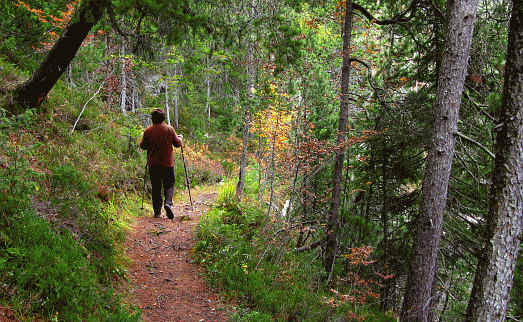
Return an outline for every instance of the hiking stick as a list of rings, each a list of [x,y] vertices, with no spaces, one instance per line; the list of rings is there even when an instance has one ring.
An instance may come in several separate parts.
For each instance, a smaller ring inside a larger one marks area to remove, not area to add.
[[[143,186],[142,201],[141,210],[144,210],[144,201],[146,181],[147,168],[148,168],[147,164],[146,162],[145,168],[143,180]]]
[[[186,180],[186,184],[188,191],[190,200],[191,208],[192,209],[194,209],[191,195],[189,179],[188,178],[188,174],[185,161],[184,155],[183,144],[181,146],[181,151],[182,159],[184,166],[185,176]]]

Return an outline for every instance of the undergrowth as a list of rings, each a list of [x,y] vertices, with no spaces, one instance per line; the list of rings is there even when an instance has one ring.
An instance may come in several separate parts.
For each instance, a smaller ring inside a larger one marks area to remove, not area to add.
[[[72,128],[83,106],[94,90],[87,85],[81,87],[71,88],[59,80],[40,110],[28,110],[17,116],[4,110],[6,96],[0,97],[0,306],[12,309],[19,320],[94,321],[137,321],[140,317],[140,310],[125,303],[115,290],[126,277],[127,260],[122,245],[129,222],[133,216],[153,214],[147,201],[146,213],[140,210],[145,166],[145,152],[138,149],[138,143],[144,128],[139,119],[133,115],[123,117],[118,108],[113,108],[99,98],[91,100],[73,133]],[[222,179],[223,169],[205,157],[205,151],[187,147],[190,158],[188,165],[193,185],[216,182]],[[0,87],[9,89],[27,76],[11,65],[0,60]],[[177,187],[185,188],[185,173],[182,162],[178,161],[175,168]],[[150,184],[147,179],[145,199],[150,200]]]
[[[1,112],[2,128],[0,136],[1,156],[0,163],[0,266],[1,294],[0,301],[12,307],[20,320],[30,320],[41,317],[58,321],[138,321],[139,313],[121,302],[112,287],[112,281],[119,266],[117,262],[120,255],[114,250],[115,244],[111,239],[116,234],[122,234],[118,226],[94,220],[111,211],[104,207],[87,192],[89,185],[69,164],[47,172],[34,170],[30,163],[42,155],[37,152],[42,148],[41,142],[27,145],[20,136],[14,134],[11,130],[32,127],[33,112],[27,111],[22,117],[10,118]],[[74,203],[80,213],[76,214],[79,218],[89,220],[89,224],[81,224],[76,220],[67,220],[54,218],[58,214],[39,214],[34,206],[42,201],[36,201],[35,195],[41,193],[47,182],[52,186],[55,200],[68,199],[62,206]],[[93,258],[94,254],[101,258]]]
[[[249,173],[247,182],[249,195],[240,202],[235,196],[235,186],[232,181],[223,185],[213,207],[201,220],[198,233],[199,240],[195,247],[195,259],[206,267],[206,276],[210,284],[220,289],[229,297],[241,304],[232,319],[238,321],[395,321],[392,315],[381,312],[372,297],[376,295],[373,291],[378,284],[376,280],[359,277],[355,280],[336,283],[337,291],[325,283],[326,278],[319,254],[315,252],[297,252],[293,250],[292,238],[287,233],[285,222],[276,217],[267,219],[264,211],[255,205],[254,197],[257,192],[255,174]],[[368,260],[369,248],[353,249],[353,254],[346,255],[347,265],[352,271],[351,276],[358,276],[373,262]]]
[[[222,290],[229,296],[240,300],[245,305],[234,315],[233,320],[250,321],[271,321],[275,318],[281,320],[318,321],[325,317],[327,312],[321,303],[322,292],[317,292],[314,282],[321,270],[313,260],[308,267],[297,265],[299,262],[312,260],[306,256],[299,257],[289,253],[278,259],[277,250],[264,248],[271,238],[260,234],[264,228],[264,214],[262,210],[237,201],[234,195],[234,184],[230,182],[224,185],[219,194],[215,206],[201,220],[198,236],[199,240],[195,248],[195,255],[198,261],[206,266],[209,282]]]

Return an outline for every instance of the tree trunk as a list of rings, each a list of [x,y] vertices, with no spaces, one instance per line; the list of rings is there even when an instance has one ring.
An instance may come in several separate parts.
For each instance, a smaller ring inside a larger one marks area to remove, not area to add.
[[[240,162],[239,176],[236,188],[236,195],[239,199],[242,196],[245,183],[245,174],[247,163],[248,142],[249,138],[250,120],[250,109],[249,105],[252,100],[254,92],[254,82],[255,78],[254,63],[254,50],[252,41],[249,38],[248,42],[247,55],[247,101],[244,107],[244,123],[242,143],[242,152]],[[254,18],[254,1],[251,0],[249,14],[250,19]]]
[[[169,99],[168,92],[169,88],[168,87],[168,82],[166,78],[164,85],[165,85],[165,110],[167,121],[168,124],[171,125],[170,116]]]
[[[466,321],[505,321],[505,317],[521,240],[523,224],[523,72],[523,2],[516,0],[513,4],[512,15],[509,28],[507,58],[505,70],[504,89],[500,116],[502,124],[497,135],[495,147],[495,157],[489,207],[487,241],[478,263],[474,284],[466,315]]]
[[[431,145],[428,154],[419,215],[416,222],[416,230],[413,245],[413,252],[410,264],[410,273],[401,315],[403,321],[427,322],[430,306],[432,285],[437,265],[437,261],[442,229],[444,211],[446,204],[448,186],[455,146],[455,137],[464,82],[466,74],[478,0],[455,0],[447,2],[448,22],[446,44],[439,71],[438,86],[434,111],[434,116]]]
[[[174,95],[174,122],[177,129],[179,125],[179,120],[178,101],[178,84],[179,86],[178,80],[176,83],[176,85]],[[175,79],[177,80],[177,73],[177,67],[175,67]]]
[[[67,70],[67,74],[70,87],[72,88],[76,87],[76,86],[73,80],[72,66],[72,62],[68,64]]]
[[[391,201],[389,200],[388,179],[388,170],[387,172],[389,157],[390,154],[387,148],[382,150],[383,155],[382,168],[382,175],[383,179],[382,186],[382,199],[383,201],[381,211],[381,219],[383,232],[382,247],[383,251],[382,266],[382,274],[388,274],[390,269],[389,265],[390,259],[390,251],[389,224],[390,212],[389,208]],[[390,292],[392,279],[388,279],[383,281],[382,280],[383,286],[381,289],[381,308],[383,311],[387,311],[389,307],[389,294]]]
[[[270,213],[272,206],[274,194],[274,188],[275,166],[275,159],[276,139],[279,126],[280,112],[280,97],[278,97],[278,105],[277,118],[276,122],[275,127],[273,130],[273,134],[271,152],[271,168],[270,191],[269,204],[266,215],[267,221],[270,216]]]
[[[125,69],[126,69],[125,48],[125,44],[122,39],[122,44],[120,52],[121,60],[122,64],[121,65],[121,82],[122,86],[121,93],[121,110],[124,115],[128,114],[127,113],[127,109],[126,105],[127,99],[127,82],[126,73]]]
[[[207,139],[208,139],[210,128],[211,117],[210,96],[211,89],[210,82],[210,74],[209,67],[210,69],[209,62],[209,57],[207,54],[206,59],[207,72],[206,83],[207,87],[206,98],[206,104],[207,118],[206,131],[206,135]]]
[[[136,83],[135,81],[132,87],[131,102],[131,112],[134,113],[136,112]]]
[[[338,216],[340,201],[342,173],[345,155],[345,145],[348,118],[349,98],[348,87],[350,79],[350,54],[352,23],[352,0],[346,0],[346,6],[343,33],[343,53],[341,83],[341,93],[337,143],[339,148],[336,153],[333,177],[333,190],[330,211],[328,217],[326,242],[326,248],[324,264],[325,271],[330,275],[334,265],[337,249],[338,221]]]
[[[79,10],[69,24],[65,31],[57,41],[37,70],[30,79],[15,89],[15,102],[19,104],[24,108],[39,107],[57,81],[64,72],[76,54],[79,48],[91,29],[101,18],[106,7],[111,4],[109,0],[91,0],[82,2]]]

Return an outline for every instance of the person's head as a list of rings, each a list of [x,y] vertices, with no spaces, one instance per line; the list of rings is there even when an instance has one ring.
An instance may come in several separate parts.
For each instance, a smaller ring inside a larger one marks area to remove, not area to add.
[[[157,108],[152,111],[151,116],[153,124],[158,124],[164,121],[166,117],[164,111],[160,109]]]

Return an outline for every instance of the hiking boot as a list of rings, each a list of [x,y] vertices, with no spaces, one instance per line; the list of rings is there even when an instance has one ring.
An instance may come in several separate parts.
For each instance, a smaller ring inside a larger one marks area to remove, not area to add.
[[[166,214],[169,219],[173,219],[174,218],[174,214],[170,206],[169,205],[165,205],[164,208],[166,212]]]
[[[161,214],[154,214],[154,218],[160,218],[161,216]]]

